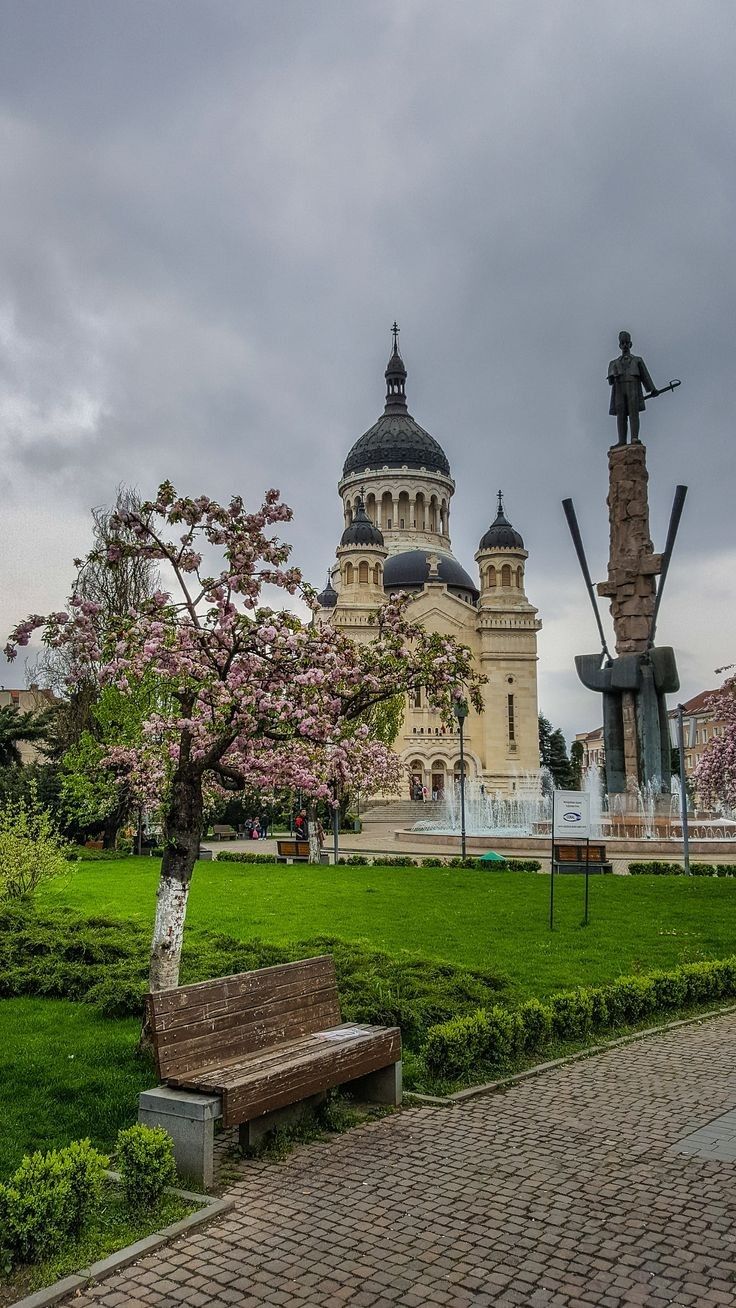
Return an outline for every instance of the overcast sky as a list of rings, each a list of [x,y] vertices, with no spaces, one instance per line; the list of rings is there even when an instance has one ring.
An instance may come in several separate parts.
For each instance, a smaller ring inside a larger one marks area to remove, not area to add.
[[[149,494],[165,476],[185,492],[258,499],[273,484],[294,508],[293,559],[320,584],[342,528],[336,484],[346,452],[382,411],[390,323],[399,318],[410,412],[443,444],[455,478],[453,549],[467,568],[492,516],[498,486],[529,551],[527,590],[545,625],[539,641],[540,707],[570,735],[599,723],[597,699],[576,683],[573,655],[597,649],[596,631],[559,502],[573,495],[596,581],[606,573],[606,450],[616,437],[605,374],[621,328],[629,329],[657,384],[682,377],[683,387],[652,402],[644,415],[655,548],[662,548],[675,484],[690,487],[658,635],[678,651],[683,697],[718,683],[713,669],[736,658],[734,369],[736,172],[734,164],[736,33],[732,0],[631,0],[605,5],[587,0],[245,0],[0,0],[0,627],[64,601],[75,557],[88,543],[90,505],[109,503],[122,480]],[[25,684],[21,660],[0,672],[5,685]]]

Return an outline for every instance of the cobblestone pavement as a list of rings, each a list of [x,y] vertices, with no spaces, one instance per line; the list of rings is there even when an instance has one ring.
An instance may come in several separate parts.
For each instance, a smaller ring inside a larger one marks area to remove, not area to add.
[[[399,1305],[405,1308],[528,1305],[538,1308],[618,1308],[623,1305],[734,1305],[736,1301],[736,1171],[732,1162],[677,1153],[678,1142],[736,1107],[736,1016],[728,1015],[645,1039],[564,1067],[462,1107],[412,1109],[320,1144],[302,1147],[283,1164],[243,1163],[232,1191],[239,1206],[224,1218],[74,1298],[76,1308],[209,1306],[318,1305],[322,1308]]]

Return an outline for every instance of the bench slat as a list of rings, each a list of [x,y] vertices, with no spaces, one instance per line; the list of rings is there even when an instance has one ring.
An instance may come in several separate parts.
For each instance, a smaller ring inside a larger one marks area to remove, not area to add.
[[[198,1036],[171,1046],[159,1048],[160,1076],[169,1079],[194,1069],[215,1066],[271,1046],[282,1047],[296,1037],[307,1035],[339,1024],[340,1014],[338,1003],[333,998],[328,1002],[288,1011],[247,1025],[240,1025],[218,1032],[198,1028]]]
[[[340,1023],[340,1013],[334,965],[331,955],[315,958],[149,995],[149,1012],[159,1076],[165,1080],[203,1065],[211,1066],[269,1045],[279,1045],[291,1039]]]
[[[228,1066],[170,1079],[172,1083],[184,1088],[221,1093],[223,1101],[223,1119],[225,1127],[257,1116],[384,1067],[401,1058],[401,1041],[399,1028],[369,1028],[342,1040],[321,1039],[319,1034],[232,1062]]]

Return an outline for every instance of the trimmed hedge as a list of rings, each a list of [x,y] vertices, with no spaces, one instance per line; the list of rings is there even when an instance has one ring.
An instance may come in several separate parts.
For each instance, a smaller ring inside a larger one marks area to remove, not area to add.
[[[99,1202],[105,1169],[109,1159],[93,1148],[89,1139],[75,1142],[62,1150],[26,1155],[7,1183],[0,1185],[0,1272],[9,1271],[18,1263],[35,1263],[60,1251],[68,1241],[78,1238]]]
[[[421,1052],[430,1076],[443,1080],[476,1080],[511,1063],[520,1054],[540,1055],[553,1039],[581,1041],[594,1032],[638,1023],[655,1014],[660,1015],[736,996],[736,956],[724,960],[687,964],[670,972],[658,971],[648,975],[625,977],[598,988],[582,988],[554,995],[544,1004],[532,999],[513,1011],[496,1006],[431,1027]]]
[[[251,864],[277,864],[279,860],[277,854],[267,854],[247,851],[243,852],[224,851],[216,854],[216,862],[227,862]]]
[[[633,862],[628,865],[629,874],[634,875],[685,876],[684,864],[656,860],[651,862]],[[701,877],[736,877],[736,864],[690,863],[690,869],[691,875]]]
[[[119,1132],[116,1144],[116,1151],[127,1205],[133,1211],[144,1209],[155,1209],[160,1203],[167,1187],[175,1185],[177,1178],[172,1137],[161,1127],[152,1128],[139,1124]]]

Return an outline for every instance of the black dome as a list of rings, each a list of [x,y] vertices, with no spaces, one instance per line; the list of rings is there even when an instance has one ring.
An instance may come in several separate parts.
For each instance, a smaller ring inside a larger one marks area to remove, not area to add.
[[[384,545],[384,538],[380,529],[373,524],[367,515],[362,501],[360,501],[357,508],[353,522],[344,531],[340,541],[341,546],[352,545]]]
[[[361,436],[348,453],[343,469],[343,476],[368,468],[379,469],[385,466],[393,468],[406,466],[413,469],[425,468],[429,471],[437,471],[450,476],[450,467],[446,455],[436,440],[418,424],[408,412],[405,389],[406,369],[398,349],[398,325],[393,323],[394,347],[385,372],[387,387],[384,413],[372,427]]]
[[[386,466],[395,468],[405,466],[414,469],[425,468],[429,471],[437,471],[450,476],[450,467],[447,457],[438,442],[407,413],[384,413],[374,425],[360,437],[348,454],[343,467],[343,476],[369,468],[378,469]]]
[[[426,551],[418,549],[403,552],[389,557],[384,564],[383,578],[384,588],[388,592],[396,590],[422,588],[429,579],[430,568]],[[475,584],[459,562],[451,556],[437,553],[439,579],[450,587],[468,592],[477,600],[479,593]]]
[[[334,608],[337,602],[338,594],[332,585],[329,570],[328,572],[327,583],[324,589],[317,596],[317,601],[322,608]]]
[[[504,514],[502,492],[498,492],[498,508],[497,517],[480,540],[479,550],[498,548],[524,549],[524,542],[522,537],[508,521]]]

